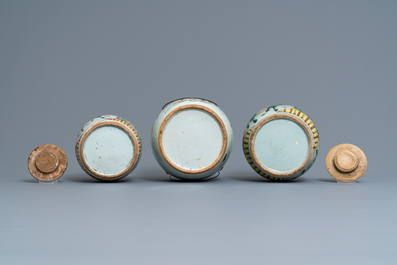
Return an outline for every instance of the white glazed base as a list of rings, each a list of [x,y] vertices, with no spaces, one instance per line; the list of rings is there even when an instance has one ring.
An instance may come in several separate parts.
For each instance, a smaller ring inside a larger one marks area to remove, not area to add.
[[[100,126],[88,135],[84,144],[84,157],[87,164],[92,170],[100,174],[109,176],[119,174],[127,169],[133,160],[134,152],[134,146],[132,141],[128,134],[123,130],[115,126]]]
[[[82,169],[90,176],[99,180],[106,181],[114,181],[125,177],[134,170],[140,159],[142,146],[139,134],[130,122],[119,116],[111,115],[102,115],[93,119],[85,124],[78,134],[76,145],[76,157]]]
[[[165,126],[162,140],[163,144],[164,150],[170,160],[175,166],[185,170],[193,171],[201,169],[209,166],[216,160],[220,153],[222,148],[222,132],[220,127],[216,120],[208,113],[201,110],[193,109],[186,109],[188,110],[181,111],[172,116],[172,117]]]
[[[250,166],[260,175],[266,178],[277,181],[289,181],[302,175],[310,169],[316,159],[318,152],[318,148],[319,134],[312,120],[301,110],[289,105],[280,105],[273,105],[263,109],[255,114],[248,123],[242,141],[244,154]]]
[[[233,132],[229,120],[219,107],[213,102],[198,98],[182,98],[170,102],[165,105],[153,125],[152,132],[152,150],[157,162],[167,173],[177,178],[185,180],[203,180],[211,177],[221,170],[228,159],[232,150]]]
[[[278,172],[288,172],[293,170],[305,162],[307,156],[308,156],[310,147],[307,135],[300,125],[290,120],[284,119],[276,119],[265,124],[258,130],[254,145],[257,158],[262,165],[270,170]]]

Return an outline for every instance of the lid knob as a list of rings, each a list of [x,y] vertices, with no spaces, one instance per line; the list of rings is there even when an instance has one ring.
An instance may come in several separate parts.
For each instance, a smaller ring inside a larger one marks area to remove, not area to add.
[[[28,167],[29,171],[34,178],[40,181],[47,182],[53,181],[59,179],[63,174],[67,167],[67,159],[66,155],[61,148],[57,146],[49,144],[46,144],[39,146],[30,153],[28,160]]]
[[[356,154],[348,150],[341,150],[335,155],[334,159],[334,163],[337,169],[343,172],[350,172],[354,171],[357,167],[359,163],[359,159],[356,155]]]
[[[346,182],[350,182],[355,181],[363,175],[366,170],[367,166],[367,161],[366,157],[364,153],[361,149],[356,146],[349,144],[340,144],[331,149],[327,155],[326,160],[326,166],[327,170],[332,177],[339,181]]]
[[[46,151],[41,152],[38,156],[35,162],[37,169],[44,173],[48,173],[52,172],[56,170],[59,164],[59,162],[58,158],[55,154],[51,152],[46,150]]]

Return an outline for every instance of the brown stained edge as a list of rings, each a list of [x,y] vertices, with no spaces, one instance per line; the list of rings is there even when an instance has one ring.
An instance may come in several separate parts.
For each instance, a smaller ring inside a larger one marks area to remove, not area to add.
[[[178,171],[188,174],[199,174],[204,173],[210,170],[220,163],[226,153],[228,137],[226,127],[221,119],[216,112],[209,108],[201,105],[191,104],[189,105],[185,105],[177,108],[171,111],[165,118],[162,122],[159,129],[158,140],[158,144],[161,155],[166,162],[173,168]],[[208,113],[215,118],[221,128],[223,137],[223,141],[221,151],[216,159],[208,166],[204,168],[197,170],[188,170],[180,167],[175,164],[169,159],[164,150],[162,139],[163,137],[164,129],[166,125],[173,115],[179,112],[188,109],[196,109],[204,111]]]
[[[111,120],[103,120],[94,124],[87,129],[81,139],[79,148],[80,152],[79,156],[81,161],[86,169],[88,171],[94,176],[99,179],[104,180],[115,180],[121,178],[125,174],[126,174],[133,168],[137,161],[139,152],[139,146],[136,138],[133,132],[129,128],[129,127],[119,122]],[[101,174],[91,169],[87,163],[85,159],[84,152],[83,153],[84,148],[84,144],[86,139],[91,132],[98,128],[103,126],[115,126],[125,131],[129,135],[133,142],[134,146],[134,154],[133,159],[129,166],[123,171],[118,174],[114,175],[107,175]]]
[[[354,181],[358,179],[365,173],[367,166],[367,161],[366,157],[364,153],[361,149],[354,145],[350,144],[340,144],[331,149],[328,153],[326,159],[326,166],[327,170],[331,176],[337,180],[344,182],[349,182]],[[358,166],[353,171],[349,172],[343,172],[337,169],[334,163],[334,159],[336,154],[343,150],[347,150],[353,152],[359,160]]]
[[[251,158],[258,168],[264,172],[265,174],[277,177],[284,178],[294,175],[303,170],[309,162],[313,154],[314,150],[314,137],[311,130],[308,126],[303,120],[298,117],[291,114],[283,113],[277,113],[263,119],[256,124],[251,134],[249,144],[249,149],[251,154]],[[254,146],[256,135],[260,128],[266,123],[276,119],[287,119],[292,121],[296,123],[301,126],[304,130],[309,140],[309,152],[304,162],[297,168],[291,171],[287,172],[279,172],[271,170],[265,167],[258,159],[256,155]]]
[[[46,182],[50,182],[58,179],[62,176],[65,171],[67,167],[67,157],[63,150],[57,146],[50,144],[46,144],[38,147],[32,151],[28,159],[28,168],[31,175],[36,179],[40,181]],[[36,160],[42,152],[51,152],[57,157],[58,161],[58,165],[54,171],[47,173],[40,171],[36,166]]]

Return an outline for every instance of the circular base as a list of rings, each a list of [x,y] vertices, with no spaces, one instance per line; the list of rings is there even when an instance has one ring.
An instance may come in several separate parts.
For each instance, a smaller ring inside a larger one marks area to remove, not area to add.
[[[352,171],[356,169],[358,165],[359,161],[359,159],[354,152],[347,150],[342,150],[337,152],[334,158],[334,163],[337,169],[343,172],[347,173]]]
[[[363,175],[366,170],[367,166],[367,160],[365,155],[359,147],[349,144],[342,144],[337,146],[336,146],[330,150],[326,158],[326,167],[330,175],[337,180],[344,182],[349,182],[354,181],[358,179]]]
[[[207,107],[200,105],[195,105],[191,104],[182,106],[171,111],[162,122],[159,129],[158,140],[159,151],[164,160],[174,169],[180,172],[188,174],[200,174],[209,171],[218,165],[224,157],[226,151],[228,138],[226,128],[222,120],[214,111]]]
[[[80,158],[86,170],[89,171],[90,175],[101,180],[114,180],[119,179],[127,175],[133,168],[137,161],[139,149],[137,140],[134,134],[124,125],[116,121],[107,120],[96,123],[87,129],[80,142]]]
[[[249,146],[252,159],[256,166],[262,171],[268,175],[280,178],[286,178],[294,175],[302,171],[310,161],[314,150],[314,140],[312,132],[305,122],[296,116],[284,113],[278,113],[267,117],[260,121],[254,128],[251,134]]]
[[[48,151],[42,151],[38,156],[35,162],[36,166],[39,170],[40,171],[44,173],[48,173],[52,172],[58,167],[59,161],[58,157],[52,152]]]
[[[62,149],[54,145],[46,144],[47,145],[42,145],[33,150],[28,159],[28,167],[31,174],[34,178],[40,181],[46,182],[50,182],[59,179],[63,174],[67,167],[67,158],[65,154]]]

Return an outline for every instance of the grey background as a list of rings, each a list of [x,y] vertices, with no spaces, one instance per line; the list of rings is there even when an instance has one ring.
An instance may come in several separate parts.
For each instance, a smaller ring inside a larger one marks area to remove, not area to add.
[[[397,240],[395,153],[397,149],[395,107],[397,76],[397,2],[393,1],[0,1],[0,108],[2,114],[0,164],[0,264],[264,264],[395,264]],[[234,150],[220,177],[216,181],[195,183],[170,182],[153,157],[150,145],[151,126],[164,103],[185,96],[198,96],[215,101],[229,117],[234,129]],[[320,133],[320,154],[315,164],[304,176],[290,183],[273,183],[261,178],[246,163],[241,148],[241,140],[245,125],[253,114],[263,108],[277,103],[290,104],[302,109],[312,118]],[[79,167],[74,154],[74,146],[78,131],[89,119],[102,114],[120,115],[133,123],[142,137],[143,155],[137,169],[121,182],[101,183],[87,176]],[[334,146],[343,143],[350,143],[358,146],[367,154],[368,170],[357,184],[338,184],[328,175],[324,163],[327,152]],[[29,174],[26,164],[30,152],[40,144],[57,144],[68,155],[69,167],[57,185],[38,184]]]

